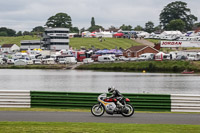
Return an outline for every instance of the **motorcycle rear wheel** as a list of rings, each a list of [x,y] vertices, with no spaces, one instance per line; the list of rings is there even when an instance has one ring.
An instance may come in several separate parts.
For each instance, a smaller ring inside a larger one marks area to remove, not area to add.
[[[133,115],[134,113],[134,107],[130,104],[125,104],[127,105],[123,108],[125,109],[122,109],[122,115],[125,117],[129,117]]]
[[[103,115],[105,111],[104,107],[103,106],[99,104],[96,104],[92,106],[91,111],[91,112],[94,116],[99,117]]]

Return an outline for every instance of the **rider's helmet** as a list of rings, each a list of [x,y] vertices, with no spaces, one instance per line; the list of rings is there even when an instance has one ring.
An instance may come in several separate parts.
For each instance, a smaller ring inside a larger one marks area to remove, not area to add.
[[[115,87],[113,85],[112,87],[108,87],[108,92],[111,93],[115,90]]]

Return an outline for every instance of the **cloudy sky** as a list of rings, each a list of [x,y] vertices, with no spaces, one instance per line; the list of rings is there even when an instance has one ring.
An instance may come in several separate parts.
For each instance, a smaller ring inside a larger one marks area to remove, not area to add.
[[[94,17],[97,25],[102,25],[105,29],[111,26],[119,27],[123,24],[128,25],[132,25],[130,26],[135,27],[138,25],[144,26],[146,22],[150,21],[154,22],[155,26],[159,24],[159,15],[161,11],[165,6],[171,2],[174,2],[174,0],[0,0],[0,27],[6,27],[11,28],[17,31],[31,31],[34,27],[39,26],[44,26],[48,18],[60,12],[67,13],[72,19],[72,25],[81,28],[85,27],[86,28],[90,27],[91,17]],[[181,0],[187,3],[189,8],[191,9],[191,13],[196,16],[200,19],[200,11],[199,7],[200,3],[200,0]]]

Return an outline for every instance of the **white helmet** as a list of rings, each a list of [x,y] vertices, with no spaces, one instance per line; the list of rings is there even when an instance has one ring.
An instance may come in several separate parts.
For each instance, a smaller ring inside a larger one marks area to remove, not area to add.
[[[111,93],[115,90],[115,87],[113,85],[112,87],[108,87],[108,92]]]

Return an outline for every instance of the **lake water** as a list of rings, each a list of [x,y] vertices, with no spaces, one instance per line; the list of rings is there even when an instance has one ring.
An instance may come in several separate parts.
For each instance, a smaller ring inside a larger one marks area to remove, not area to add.
[[[43,91],[50,91],[73,92],[107,92],[107,88],[110,86],[115,86],[120,92],[125,93],[140,93],[163,94],[200,94],[200,75],[194,75],[196,74],[190,75],[177,74],[155,73],[143,73],[121,72],[103,72],[93,71],[71,70],[28,70],[22,69],[24,70],[14,69],[0,69],[0,90],[20,90]]]

